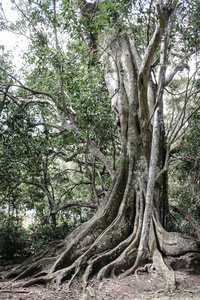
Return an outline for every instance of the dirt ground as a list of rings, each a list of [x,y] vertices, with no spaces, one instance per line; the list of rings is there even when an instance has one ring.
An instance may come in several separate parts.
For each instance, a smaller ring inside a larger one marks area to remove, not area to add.
[[[28,288],[14,288],[11,281],[0,281],[0,299],[3,300],[48,300],[87,300],[91,299],[98,300],[125,300],[156,299],[161,299],[165,300],[170,299],[200,299],[200,275],[189,274],[182,272],[175,272],[177,287],[175,291],[171,292],[167,291],[165,284],[159,276],[155,274],[151,275],[146,273],[142,273],[137,276],[133,275],[129,276],[124,279],[120,279],[119,277],[112,279],[106,279],[98,283],[94,278],[84,292],[80,288],[80,282],[76,281],[71,287],[68,291],[66,284],[56,287],[51,286],[47,287],[39,285],[32,286]]]

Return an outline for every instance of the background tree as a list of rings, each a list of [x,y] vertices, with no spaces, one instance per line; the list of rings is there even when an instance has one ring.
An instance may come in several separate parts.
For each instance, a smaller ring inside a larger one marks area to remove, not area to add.
[[[34,275],[25,285],[41,282],[55,281],[59,283],[70,278],[69,284],[79,272],[83,272],[83,280],[86,285],[89,277],[97,271],[99,279],[112,274],[118,274],[123,269],[128,269],[123,276],[131,273],[148,259],[153,259],[154,267],[158,268],[165,265],[164,274],[170,288],[175,288],[175,278],[162,259],[161,253],[178,257],[189,252],[196,252],[198,257],[200,246],[198,241],[174,232],[164,230],[169,228],[167,186],[167,172],[171,155],[181,148],[179,141],[185,132],[186,124],[198,107],[194,108],[188,115],[187,108],[192,96],[198,93],[193,80],[197,70],[187,78],[182,105],[177,117],[167,137],[165,130],[163,101],[166,89],[175,80],[178,73],[189,69],[189,60],[197,51],[198,27],[191,22],[191,13],[200,9],[198,2],[191,6],[185,1],[181,3],[174,1],[92,1],[64,1],[45,1],[15,3],[23,17],[21,30],[28,28],[32,48],[26,61],[30,68],[26,68],[23,81],[2,68],[2,73],[11,78],[17,90],[10,90],[5,94],[7,99],[14,101],[22,107],[37,106],[46,108],[45,121],[39,117],[38,125],[44,125],[59,136],[68,132],[72,133],[73,141],[83,151],[90,152],[94,166],[101,162],[101,173],[105,175],[104,168],[112,179],[110,186],[96,213],[90,220],[74,230],[63,242],[55,244],[9,273],[7,277],[14,276],[18,279]],[[184,23],[191,40],[186,44],[185,32],[177,20],[185,8],[190,8],[189,15],[185,16]],[[116,130],[113,130],[111,108],[114,114]],[[96,176],[97,172],[93,172],[93,183]],[[65,33],[69,32],[70,39]]]
[[[197,113],[191,118],[189,128],[185,137],[184,142],[184,148],[180,152],[178,156],[177,154],[173,157],[173,161],[170,166],[170,186],[169,193],[170,203],[173,209],[178,212],[184,217],[181,218],[176,214],[173,218],[179,221],[176,224],[180,231],[186,233],[191,236],[192,235],[199,237],[199,229],[197,224],[199,224],[199,167],[199,114]],[[190,223],[194,224],[191,218],[193,216],[198,223],[192,227]],[[184,219],[186,218],[189,222]]]

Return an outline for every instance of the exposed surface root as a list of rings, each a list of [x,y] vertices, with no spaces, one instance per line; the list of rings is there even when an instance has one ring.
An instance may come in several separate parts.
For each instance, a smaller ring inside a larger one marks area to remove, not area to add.
[[[162,255],[167,256],[169,255],[178,257],[190,251],[196,251],[199,257],[200,262],[200,242],[194,239],[175,233],[165,231],[154,213],[150,228],[149,243],[142,256],[138,255],[138,247],[140,240],[143,221],[144,203],[143,191],[140,187],[134,194],[134,199],[128,198],[127,202],[122,202],[118,212],[114,219],[106,225],[104,223],[101,227],[93,228],[92,225],[107,221],[102,210],[98,220],[91,220],[80,227],[81,232],[78,232],[78,228],[68,237],[70,240],[69,246],[67,243],[67,238],[62,242],[53,243],[50,247],[36,256],[28,260],[19,267],[6,274],[5,278],[15,277],[14,281],[20,280],[17,286],[27,287],[36,284],[46,284],[53,283],[57,285],[68,280],[68,288],[76,277],[81,274],[85,289],[90,277],[97,273],[97,279],[101,280],[106,277],[114,277],[120,274],[121,278],[143,269],[138,268],[153,260],[152,264],[145,267],[148,272],[153,270],[160,274],[165,280],[167,289],[174,290],[176,286],[174,273],[172,269],[175,264],[175,258],[165,264]],[[130,208],[137,198],[135,212],[130,212]],[[74,248],[76,253],[74,254]]]
[[[120,243],[117,247],[113,249],[108,253],[105,255],[111,255],[112,257],[112,261],[104,266],[99,272],[97,276],[98,280],[102,280],[104,278],[109,276],[114,277],[117,272],[118,274],[120,269],[125,269],[131,265],[134,260],[135,260],[137,251],[137,247],[139,243],[139,239],[142,226],[143,213],[144,209],[143,194],[142,189],[137,190],[137,199],[139,199],[140,200],[135,203],[137,203],[136,208],[136,215],[134,225],[134,230],[132,234],[126,239]],[[119,252],[120,255],[115,256]]]
[[[125,277],[135,272],[135,275],[138,281],[140,281],[138,274],[140,272],[154,273],[157,272],[164,280],[166,284],[166,288],[168,291],[172,291],[175,290],[176,286],[176,282],[175,278],[174,271],[166,265],[163,259],[161,253],[157,250],[159,249],[155,249],[153,255],[153,263],[146,264],[142,266],[138,266],[142,263],[142,260],[138,261],[137,260],[131,269],[130,269],[126,272],[125,273],[123,277]]]
[[[168,265],[174,270],[182,270],[192,273],[190,272],[195,272],[199,274],[200,274],[200,253],[188,253],[186,254],[178,257],[174,257],[170,256],[164,258],[165,261],[167,265]]]
[[[176,232],[168,232],[164,230],[158,219],[156,221],[154,217],[155,228],[155,232],[158,242],[158,246],[161,251],[167,256],[178,256],[186,254],[186,253],[195,252],[199,253],[200,251],[200,241],[196,239],[192,238]]]
[[[175,290],[176,286],[176,281],[174,271],[166,265],[164,261],[160,252],[156,249],[155,250],[153,256],[153,263],[152,267],[156,269],[159,274],[161,274],[165,281],[167,286],[167,290],[171,291]]]
[[[13,284],[13,286],[14,288],[19,287],[27,287],[38,284],[46,284],[51,281],[52,281],[53,277],[54,276],[46,275],[48,276],[36,277],[38,278],[33,278],[27,281],[20,281]]]
[[[30,263],[30,259],[29,259],[20,265],[10,270],[5,272],[3,275],[3,277],[7,279],[12,278],[13,278],[13,281],[16,280],[22,279],[29,276],[38,276],[41,272],[45,274],[49,273],[48,272],[48,266],[56,259],[52,257],[45,257],[38,260],[39,261],[32,262],[32,257]],[[42,270],[45,268],[45,271]]]
[[[20,286],[27,287],[37,284],[43,284],[54,283],[58,285],[64,281],[69,279],[67,286],[69,287],[77,275],[83,272],[82,276],[84,287],[86,287],[90,276],[98,272],[97,280],[100,280],[106,277],[113,277],[117,275],[132,264],[135,261],[137,253],[137,247],[139,242],[140,230],[135,230],[131,235],[112,249],[98,253],[98,248],[91,247],[69,266],[51,273],[50,267],[56,259],[55,257],[41,259],[33,264],[17,276],[13,281],[20,280],[20,282],[14,283],[15,288]],[[184,267],[191,267],[190,261],[196,261],[200,262],[200,253],[189,254],[179,257],[171,257],[171,259],[166,257],[164,262],[162,255],[156,247],[153,252],[152,258],[154,263],[146,265],[144,262],[145,267],[139,268],[135,266],[136,276],[138,271],[148,271],[149,273],[153,270],[163,277],[166,283],[166,288],[173,291],[176,287],[175,277],[172,268],[174,267],[178,269],[183,265],[183,260],[185,263]],[[128,274],[126,273],[121,274],[121,278]],[[158,245],[160,245],[160,241],[158,237]],[[27,276],[31,276],[29,280],[27,280]],[[175,240],[173,244],[177,244]],[[177,260],[180,264],[176,264]],[[20,279],[26,279],[23,281]]]
[[[138,236],[136,236],[131,243],[130,239],[128,239],[121,244],[129,243],[124,249],[120,256],[113,260],[108,264],[103,267],[99,272],[97,278],[99,279],[97,280],[102,280],[104,278],[109,276],[113,277],[119,273],[120,269],[123,269],[128,267],[131,265],[132,261],[134,261],[136,257],[138,241]],[[117,248],[121,246],[120,244]]]
[[[139,276],[138,278],[138,273],[141,272],[152,273],[153,269],[153,265],[150,263],[151,264],[146,264],[145,266],[137,268],[135,272],[135,275],[138,281],[140,281]]]
[[[16,280],[22,279],[29,276],[30,275],[34,277],[38,277],[41,272],[41,271],[44,267],[46,265],[48,269],[48,265],[53,261],[54,261],[54,258],[44,258],[32,264],[28,267],[22,272],[17,276],[13,279]],[[41,273],[45,273],[45,275],[49,272],[47,271]]]

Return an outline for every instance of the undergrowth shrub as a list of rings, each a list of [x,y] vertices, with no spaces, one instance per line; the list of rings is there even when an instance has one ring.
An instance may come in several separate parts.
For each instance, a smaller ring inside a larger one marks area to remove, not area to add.
[[[44,248],[51,242],[55,240],[64,239],[68,233],[70,229],[70,228],[67,223],[63,223],[57,226],[49,224],[44,225],[35,227],[35,226],[30,227],[31,235],[30,233],[31,247],[31,251],[32,253],[36,253]]]
[[[14,256],[19,255],[25,255],[27,252],[30,245],[29,235],[27,230],[23,228],[22,224],[22,220],[18,217],[8,216],[5,214],[0,214],[0,255],[1,255],[3,259],[10,260],[8,259],[13,259]]]
[[[64,222],[57,226],[50,224],[46,224],[42,226],[39,225],[35,226],[30,226],[27,230],[23,227],[21,218],[12,216],[8,216],[4,213],[0,213],[0,254],[4,260],[12,260],[18,257],[22,259],[29,255],[34,254],[45,248],[49,243],[55,240],[59,240],[64,239],[69,232],[73,227]]]

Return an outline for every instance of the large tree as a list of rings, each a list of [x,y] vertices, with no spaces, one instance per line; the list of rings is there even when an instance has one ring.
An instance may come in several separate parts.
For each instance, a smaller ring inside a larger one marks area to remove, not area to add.
[[[177,232],[169,232],[170,226],[167,191],[167,172],[171,154],[181,150],[185,130],[193,113],[197,111],[198,107],[190,108],[190,100],[197,95],[198,91],[195,87],[194,82],[197,76],[197,70],[189,73],[189,61],[198,51],[199,27],[195,24],[199,21],[197,16],[200,8],[198,2],[191,4],[186,1],[180,2],[175,0],[157,1],[118,1],[112,0],[80,1],[20,1],[16,6],[23,16],[23,24],[13,29],[23,31],[28,28],[32,44],[27,63],[29,67],[23,80],[1,68],[8,81],[3,87],[2,91],[5,101],[13,101],[21,107],[26,107],[34,104],[46,108],[46,121],[37,124],[47,126],[61,134],[65,132],[73,132],[76,143],[103,164],[112,180],[104,199],[99,202],[99,206],[95,214],[91,219],[74,230],[62,242],[56,242],[51,246],[8,273],[7,277],[15,277],[19,279],[30,276],[30,280],[25,282],[25,286],[35,283],[60,282],[70,279],[69,284],[80,271],[85,285],[92,274],[97,273],[99,279],[108,276],[118,274],[125,269],[124,276],[132,273],[140,266],[153,259],[153,267],[161,269],[170,288],[175,288],[175,280],[173,274],[162,259],[162,255],[179,257],[191,252],[197,255],[200,251],[200,244],[198,240],[186,237]],[[173,83],[181,71],[184,75],[182,91],[177,85],[176,92],[183,99],[181,108],[167,135],[165,131],[164,116],[164,98],[167,93],[175,93]],[[113,112],[116,128],[114,132],[109,129],[109,121],[108,102]],[[116,163],[114,154],[119,145],[120,140],[120,156]],[[63,50],[67,40],[70,51]],[[109,130],[111,134],[110,140],[106,137]],[[17,91],[11,86],[17,86]]]

